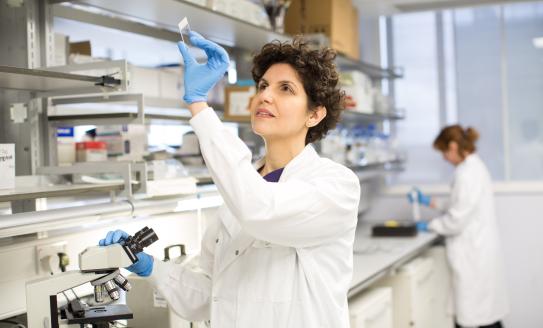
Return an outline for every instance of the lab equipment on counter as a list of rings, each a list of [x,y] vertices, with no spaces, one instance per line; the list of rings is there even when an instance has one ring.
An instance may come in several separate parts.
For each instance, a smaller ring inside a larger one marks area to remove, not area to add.
[[[430,196],[423,193],[418,188],[414,187],[407,195],[409,202],[412,203],[416,201],[420,204],[424,205],[425,206],[430,206],[431,202],[431,198]]]
[[[412,221],[405,221],[389,220],[381,224],[374,225],[372,228],[372,237],[409,237],[416,236],[418,231],[416,223]]]
[[[127,279],[120,274],[119,269],[137,263],[137,255],[146,247],[159,239],[152,229],[145,227],[134,235],[126,238],[122,244],[114,244],[107,246],[95,246],[89,247],[79,254],[79,270],[69,271],[31,281],[26,284],[26,291],[28,326],[34,328],[41,328],[81,327],[89,324],[93,327],[102,328],[109,327],[109,322],[125,319],[132,319],[133,315],[129,307],[123,304],[96,306],[89,306],[85,304],[78,298],[70,301],[60,309],[60,319],[57,298],[57,294],[62,293],[67,290],[89,282],[94,286],[94,298],[97,303],[103,302],[105,297],[109,296],[113,300],[118,300],[120,296],[119,288],[125,291],[129,291],[131,286]]]
[[[420,212],[419,199],[417,189],[413,188],[410,192],[410,197],[408,198],[412,199],[411,203],[412,207],[413,220],[418,221],[419,221],[421,217]]]

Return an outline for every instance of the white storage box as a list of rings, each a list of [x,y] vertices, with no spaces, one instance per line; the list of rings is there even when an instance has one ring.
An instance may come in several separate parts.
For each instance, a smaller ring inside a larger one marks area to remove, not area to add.
[[[147,148],[147,135],[146,128],[144,125],[133,124],[129,125],[119,125],[103,126],[97,127],[97,135],[96,140],[101,141],[106,143],[107,147],[108,156],[112,157],[112,156],[119,160],[141,160]]]
[[[77,162],[94,162],[107,161],[107,151],[105,142],[93,141],[86,141],[84,142],[80,142],[76,143],[77,155]]]
[[[160,97],[164,99],[175,99],[181,101],[183,97],[184,93],[184,86],[183,73],[182,68],[179,67],[175,68],[160,68],[159,73]]]
[[[15,189],[15,144],[0,144],[0,189]]]
[[[371,80],[364,73],[354,70],[352,71],[345,71],[340,73],[340,83],[341,87],[346,93],[347,97],[350,97],[352,106],[346,108],[349,109],[368,114],[372,114],[375,112],[374,105],[374,91]]]
[[[269,19],[262,5],[256,4],[248,0],[209,0],[208,5],[213,10],[249,23],[267,28],[271,28]]]
[[[160,72],[158,69],[138,67],[131,65],[129,67],[129,85],[128,90],[132,93],[140,93],[148,97],[160,97]]]
[[[183,80],[183,72],[180,67],[170,68],[147,68],[130,65],[129,68],[129,77],[130,81],[128,89],[130,93],[140,93],[147,97],[167,99],[177,99],[181,101],[184,89]]]
[[[76,149],[74,135],[74,127],[57,127],[57,161],[59,165],[67,164],[71,164],[76,162]]]

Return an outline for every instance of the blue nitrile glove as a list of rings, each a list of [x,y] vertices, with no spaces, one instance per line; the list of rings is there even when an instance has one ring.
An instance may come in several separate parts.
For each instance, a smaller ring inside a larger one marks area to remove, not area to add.
[[[411,190],[407,195],[409,202],[412,203],[415,201],[413,194],[412,196],[413,191],[417,194],[416,197],[419,204],[426,206],[430,206],[431,201],[431,197],[422,193],[418,188],[415,188]]]
[[[139,260],[126,268],[126,269],[140,276],[144,276],[145,277],[150,275],[152,271],[153,267],[153,258],[149,255],[143,252],[141,252],[136,255]],[[109,231],[104,239],[99,240],[99,246],[107,246],[112,244],[119,243],[124,240],[128,238],[129,236],[125,231],[121,230],[117,230],[113,231]]]
[[[208,58],[207,63],[200,65],[190,53],[188,48],[184,42],[178,42],[178,47],[183,57],[184,63],[184,83],[185,93],[183,100],[189,104],[202,101],[203,102],[207,101],[207,97],[208,93],[218,81],[222,79],[229,65],[229,57],[225,49],[214,43],[206,39],[196,32],[192,31],[189,34],[190,42],[195,46],[204,50]]]
[[[417,231],[422,232],[428,232],[429,230],[428,225],[428,221],[423,221],[421,220],[416,222]]]

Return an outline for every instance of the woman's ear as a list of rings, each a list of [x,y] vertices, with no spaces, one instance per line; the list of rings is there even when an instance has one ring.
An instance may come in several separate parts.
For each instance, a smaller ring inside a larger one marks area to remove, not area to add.
[[[310,128],[315,126],[317,125],[326,117],[327,113],[326,107],[322,106],[317,106],[316,108],[310,111],[310,114],[307,121],[306,122],[306,127]]]

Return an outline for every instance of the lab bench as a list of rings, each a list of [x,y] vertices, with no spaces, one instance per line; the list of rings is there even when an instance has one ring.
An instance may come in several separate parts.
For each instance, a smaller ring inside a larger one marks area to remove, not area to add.
[[[353,260],[354,264],[353,271],[353,276],[348,296],[351,297],[370,287],[375,282],[384,277],[406,263],[415,258],[433,245],[439,242],[441,239],[437,234],[429,232],[420,233],[416,236],[412,237],[371,237],[371,224],[366,222],[359,222],[356,233]]]

